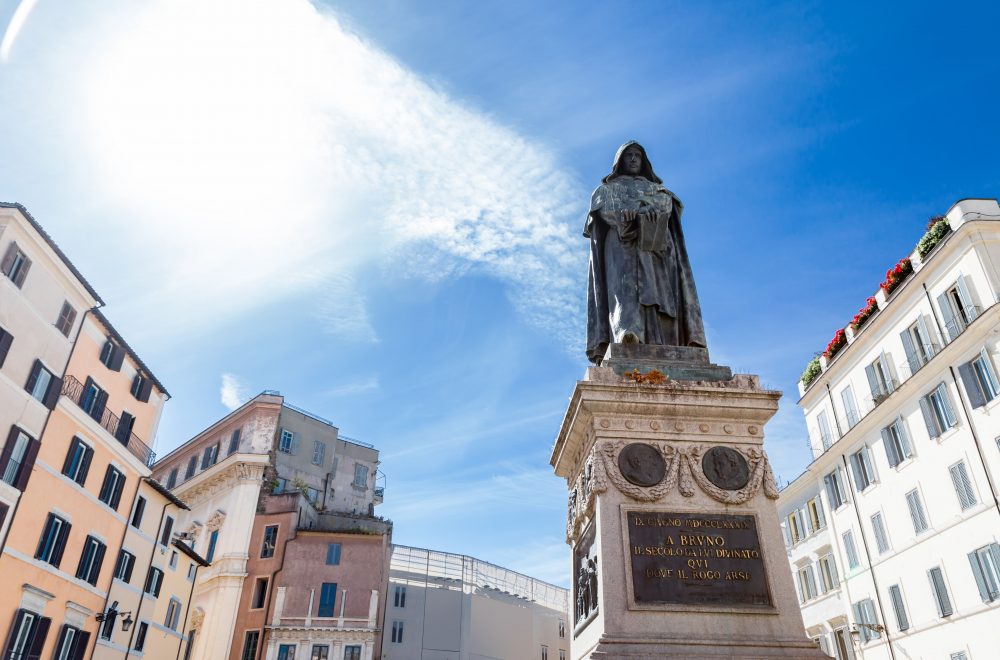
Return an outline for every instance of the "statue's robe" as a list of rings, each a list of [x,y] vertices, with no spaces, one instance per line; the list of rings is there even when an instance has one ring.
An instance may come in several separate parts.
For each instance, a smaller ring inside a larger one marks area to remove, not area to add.
[[[583,233],[591,242],[588,294],[588,323],[587,356],[595,363],[604,357],[609,342],[622,343],[629,332],[640,342],[648,344],[706,347],[706,343],[699,302],[680,224],[683,207],[680,201],[660,183],[646,177],[612,174],[594,193]],[[621,211],[639,211],[651,209],[658,211],[658,219],[641,222],[636,236],[631,236],[621,222]]]

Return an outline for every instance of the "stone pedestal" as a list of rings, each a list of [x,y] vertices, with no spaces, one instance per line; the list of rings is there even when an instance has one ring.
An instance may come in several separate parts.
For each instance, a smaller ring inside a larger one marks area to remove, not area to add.
[[[656,369],[681,376],[701,372],[702,380],[671,379],[661,384],[637,383],[622,375],[632,369],[614,366],[611,349],[603,367],[590,367],[584,380],[577,383],[551,457],[556,474],[567,479],[569,490],[567,540],[573,550],[573,587],[571,599],[572,658],[630,660],[675,657],[691,659],[825,658],[805,635],[774,506],[778,491],[762,445],[764,425],[777,410],[778,392],[762,390],[756,376],[730,376],[727,368],[708,364],[707,352],[675,368],[661,361]]]

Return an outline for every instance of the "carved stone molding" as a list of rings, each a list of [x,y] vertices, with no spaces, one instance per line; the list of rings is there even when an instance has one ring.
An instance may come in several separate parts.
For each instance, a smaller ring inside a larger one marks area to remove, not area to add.
[[[202,523],[196,521],[192,521],[185,532],[191,540],[192,545],[199,538],[201,531],[203,527]]]
[[[208,520],[205,526],[209,531],[217,531],[225,521],[226,515],[222,510],[216,510]]]
[[[611,481],[618,490],[631,499],[646,503],[658,501],[676,487],[684,497],[692,497],[695,493],[695,485],[716,501],[728,504],[742,504],[753,498],[762,489],[768,499],[778,499],[778,489],[766,453],[755,448],[737,449],[746,459],[751,474],[746,486],[738,490],[725,490],[713,484],[703,472],[701,458],[707,447],[699,444],[683,445],[656,443],[662,453],[667,466],[665,476],[658,484],[648,487],[638,486],[628,481],[617,468],[619,452],[629,443],[620,440],[603,444],[594,451],[600,458],[601,470],[594,470]]]
[[[230,490],[239,485],[248,483],[263,484],[264,464],[240,462],[222,469],[216,474],[210,476],[206,479],[187,488],[183,485],[176,490],[177,494],[188,504],[193,507],[204,501],[209,500],[218,493]]]
[[[193,630],[199,629],[203,622],[205,617],[205,613],[204,609],[200,607],[196,607],[191,615],[191,621],[190,628]]]

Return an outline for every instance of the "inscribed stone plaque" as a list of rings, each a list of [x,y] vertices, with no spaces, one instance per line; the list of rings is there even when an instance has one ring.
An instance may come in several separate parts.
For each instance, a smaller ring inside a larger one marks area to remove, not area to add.
[[[632,510],[626,512],[634,603],[639,606],[645,605],[676,604],[707,606],[772,607],[772,603],[754,516],[698,513],[676,513],[664,511]]]
[[[653,486],[659,483],[665,475],[666,465],[663,457],[657,448],[645,443],[631,443],[622,449],[618,458],[619,470],[628,481],[638,486],[647,487]]]
[[[749,466],[744,456],[734,449],[724,446],[716,446],[708,450],[704,455],[702,461],[702,469],[707,478],[717,487],[728,490],[738,490],[746,486],[749,480]]]

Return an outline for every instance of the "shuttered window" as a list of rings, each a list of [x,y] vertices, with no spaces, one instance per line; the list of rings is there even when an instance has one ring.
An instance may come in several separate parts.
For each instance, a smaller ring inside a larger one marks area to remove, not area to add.
[[[984,348],[976,358],[959,366],[959,372],[971,404],[973,408],[978,408],[997,397],[1000,392],[1000,387],[992,361]]]
[[[869,624],[866,626],[859,625],[857,626],[862,643],[881,637],[880,633],[868,626],[875,626],[878,625],[873,601],[869,598],[853,603],[852,608],[855,618],[858,623]]]
[[[832,554],[827,554],[819,559],[819,569],[824,593],[828,592],[839,587],[839,576],[837,571],[835,559]]]
[[[0,264],[0,272],[9,279],[20,289],[24,282],[32,264],[32,260],[28,257],[24,251],[20,249],[16,242],[12,241],[9,245],[4,257]]]
[[[55,325],[64,336],[68,337],[75,321],[77,315],[76,311],[69,302],[64,302],[57,319]]]
[[[845,389],[841,391],[841,397],[847,421],[848,428],[853,428],[860,420],[860,414],[859,414],[852,386],[848,385]]]
[[[195,474],[197,467],[197,455],[192,455],[189,459],[186,469],[185,476],[185,480],[189,479]]]
[[[912,450],[905,424],[901,416],[891,424],[881,430],[883,444],[887,458],[890,467],[895,467],[904,460],[912,456]]]
[[[853,537],[853,532],[849,530],[843,533],[842,538],[849,568],[853,569],[859,567],[859,560],[857,551]]]
[[[898,630],[903,631],[907,630],[910,626],[902,596],[901,590],[899,585],[893,585],[889,587],[889,593],[897,625]]]
[[[130,582],[135,562],[135,556],[122,548],[119,553],[114,572],[115,578],[125,582]]]
[[[850,460],[852,471],[855,478],[855,486],[858,492],[862,492],[875,482],[875,476],[868,448],[869,447],[865,446],[858,451],[851,455]]]
[[[932,591],[940,618],[941,617],[947,617],[954,613],[943,575],[940,567],[934,567],[928,571],[928,575]]]
[[[841,472],[838,468],[824,477],[824,481],[831,508],[835,511],[846,502],[846,496],[843,484]]]
[[[8,353],[13,341],[13,336],[7,331],[0,326],[0,367],[2,367],[6,359]]]
[[[90,465],[95,451],[76,436],[71,441],[61,473],[82,486],[84,485],[88,474]]]
[[[54,409],[59,397],[62,386],[62,380],[54,376],[54,374],[43,365],[41,361],[36,359],[34,362],[24,389],[34,398],[50,409]]]
[[[822,446],[824,450],[828,450],[834,441],[828,418],[825,410],[821,410],[817,416],[817,420]]]
[[[949,467],[949,469],[954,488],[962,510],[967,510],[978,503],[965,463],[963,461]]]
[[[108,338],[103,346],[99,357],[100,361],[112,371],[120,371],[124,360],[125,352],[124,348],[116,344],[109,338]]]
[[[46,519],[35,555],[36,559],[48,563],[57,568],[59,567],[72,524],[55,514],[49,513]]]
[[[88,535],[84,543],[83,549],[76,573],[76,577],[89,583],[92,585],[96,585],[106,551],[106,545],[96,538]]]
[[[322,583],[320,599],[317,616],[322,617],[330,617],[334,616],[334,608],[336,597],[337,583]]]
[[[928,525],[920,497],[918,491],[915,489],[905,495],[910,514],[915,534],[919,535],[928,529]]]
[[[38,441],[16,426],[11,426],[6,441],[0,455],[0,479],[6,483],[21,491],[25,489],[32,472],[34,464],[40,445]]]
[[[890,548],[888,539],[881,512],[871,515],[871,523],[876,541],[877,547],[880,554],[886,553]]]
[[[99,500],[103,502],[113,509],[117,510],[121,497],[125,482],[125,475],[110,464],[107,468],[104,480],[99,495]]]
[[[980,548],[968,554],[970,564],[981,598],[985,602],[992,602],[1000,598],[1000,546],[995,542]]]
[[[241,436],[241,428],[236,428],[238,429],[233,430],[230,438],[227,455],[231,455],[237,451],[239,447]]]

